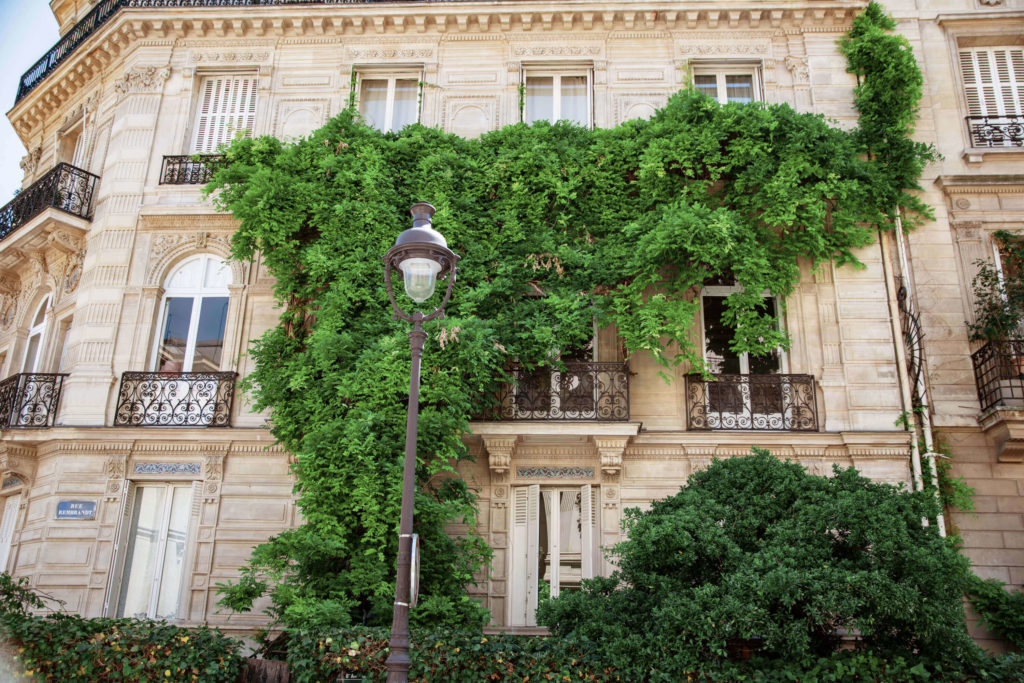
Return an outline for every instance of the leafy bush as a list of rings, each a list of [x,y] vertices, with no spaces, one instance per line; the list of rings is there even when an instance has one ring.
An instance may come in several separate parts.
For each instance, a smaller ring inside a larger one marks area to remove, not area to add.
[[[238,642],[208,627],[184,628],[160,622],[125,619],[89,619],[62,613],[39,616],[31,614],[29,610],[45,608],[45,600],[30,588],[25,578],[14,580],[4,572],[0,577],[0,629],[8,651],[16,652],[26,674],[45,681],[87,681],[94,683],[113,681],[161,681],[217,683],[234,683],[240,673],[242,660],[238,653]]]
[[[983,625],[990,630],[1009,641],[1018,648],[1024,648],[1024,592],[1007,592],[1003,583],[995,579],[984,580],[973,576],[967,591],[969,598]]]
[[[931,492],[908,492],[863,478],[853,469],[837,470],[832,478],[809,476],[799,464],[784,462],[756,448],[755,455],[723,461],[691,476],[687,487],[674,496],[654,503],[649,511],[628,510],[624,526],[629,539],[615,547],[612,553],[619,568],[612,577],[585,581],[582,590],[552,600],[538,610],[538,620],[560,637],[584,637],[599,644],[602,652],[627,678],[641,680],[653,671],[701,669],[707,662],[728,662],[729,646],[746,642],[757,656],[807,667],[839,650],[841,633],[855,633],[858,647],[915,662],[927,660],[943,665],[980,656],[965,629],[962,598],[970,576],[967,560],[939,536],[935,525],[923,527],[920,520],[934,514],[936,502]]]

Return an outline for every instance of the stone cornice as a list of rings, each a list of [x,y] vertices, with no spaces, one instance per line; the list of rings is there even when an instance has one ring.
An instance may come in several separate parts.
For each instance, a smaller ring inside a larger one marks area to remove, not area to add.
[[[977,175],[939,176],[934,183],[948,195],[959,194],[1017,194],[1024,193],[1024,174],[1006,174],[1002,175]]]
[[[194,40],[275,42],[367,36],[379,40],[389,37],[406,42],[413,36],[438,42],[456,35],[478,40],[495,33],[505,39],[529,39],[552,31],[571,31],[574,36],[592,34],[595,39],[612,40],[616,33],[660,31],[684,38],[686,30],[719,30],[727,40],[736,29],[815,32],[844,30],[864,3],[847,0],[808,3],[799,7],[767,7],[747,1],[688,5],[666,2],[523,2],[498,5],[492,2],[420,3],[391,3],[209,7],[123,8],[9,111],[8,117],[26,146],[33,131],[57,114],[81,89],[91,86],[97,78],[119,69],[128,54],[141,43],[175,45]]]

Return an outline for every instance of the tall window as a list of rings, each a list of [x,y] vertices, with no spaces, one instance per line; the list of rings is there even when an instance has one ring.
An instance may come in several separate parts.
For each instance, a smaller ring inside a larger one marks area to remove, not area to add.
[[[46,312],[51,298],[47,297],[40,305],[33,319],[32,325],[29,330],[28,338],[22,372],[27,373],[38,372],[41,364],[42,348],[46,323]]]
[[[230,142],[237,132],[242,132],[247,136],[251,135],[255,127],[256,98],[258,79],[257,75],[222,75],[204,77],[201,82],[191,149],[192,153],[213,153],[220,145]]]
[[[531,485],[513,488],[513,495],[509,608],[509,625],[536,625],[535,614],[539,596],[544,593],[556,598],[562,591],[578,589],[583,578],[593,578],[600,558],[598,538],[597,491],[590,485],[568,488],[550,488]]]
[[[969,116],[986,116],[990,117],[1021,116],[1024,103],[1024,47],[985,47],[960,50],[959,56]]]
[[[731,293],[739,290],[738,286],[719,285],[705,287],[702,291],[702,308],[704,339],[704,356],[710,371],[715,374],[774,374],[782,371],[782,355],[777,349],[765,355],[755,356],[745,352],[737,353],[729,348],[736,330],[725,321],[726,299]],[[765,296],[764,305],[767,313],[774,316],[778,313],[775,298]]]
[[[225,262],[215,256],[204,255],[185,262],[172,273],[166,282],[161,325],[154,356],[155,370],[163,372],[211,372],[220,370],[228,305],[228,286],[231,280],[231,272]]]
[[[0,517],[0,572],[7,571],[10,554],[17,515],[21,497],[20,493],[14,493],[3,499],[2,508],[2,517]]]
[[[731,102],[742,103],[747,103],[760,100],[760,86],[758,69],[754,67],[744,67],[695,67],[693,75],[695,89],[724,104]]]
[[[544,120],[552,122],[563,120],[582,126],[590,127],[592,120],[591,73],[590,69],[565,70],[528,69],[524,74],[525,101],[524,118],[526,124]]]
[[[134,497],[128,501],[131,508],[129,522],[125,530],[126,540],[123,575],[118,596],[116,616],[157,619],[173,619],[178,616],[179,602],[185,565],[185,559],[192,494],[192,485],[147,484],[135,486]]]
[[[360,112],[369,125],[383,132],[397,131],[419,120],[419,88],[420,74],[413,72],[387,75],[369,72],[359,76],[359,106]]]

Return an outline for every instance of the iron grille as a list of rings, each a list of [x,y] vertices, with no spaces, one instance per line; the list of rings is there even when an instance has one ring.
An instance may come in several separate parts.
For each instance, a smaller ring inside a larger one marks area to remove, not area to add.
[[[199,427],[229,427],[230,423],[235,384],[237,374],[233,372],[123,372],[114,419],[114,426]]]
[[[48,208],[54,208],[89,220],[92,210],[92,203],[98,176],[62,162],[0,209],[0,240],[4,239],[15,230]]]
[[[5,429],[53,427],[64,379],[68,375],[61,373],[20,373],[0,381],[0,428]]]
[[[565,363],[565,370],[542,368],[528,372],[516,365],[509,369],[514,381],[502,386],[498,398],[498,405],[488,417],[504,420],[612,421],[628,421],[630,412],[629,403],[629,369],[626,363],[574,363]]]
[[[966,117],[972,147],[980,148],[1003,147],[1019,147],[1024,146],[1024,116],[1010,115],[1012,116],[970,116]]]
[[[160,184],[205,184],[209,182],[218,166],[225,163],[225,155],[180,155],[178,156],[164,156],[160,179]]]
[[[907,368],[915,406],[921,405],[921,398],[918,394],[917,386],[923,367],[923,333],[918,316],[913,312],[907,289],[901,277],[897,277],[897,302],[900,315],[901,327],[906,353]]]
[[[972,354],[972,358],[979,400],[983,412],[998,406],[1020,409],[1024,407],[1024,340],[1014,339],[988,343]]]
[[[773,374],[729,374],[715,375],[713,380],[707,381],[697,374],[686,376],[687,430],[816,431],[818,426],[814,377],[807,375]]]
[[[102,0],[69,31],[39,60],[23,74],[19,83],[15,104],[35,88],[98,29],[124,8],[219,7],[267,6],[284,5],[334,5],[381,4],[398,0]]]

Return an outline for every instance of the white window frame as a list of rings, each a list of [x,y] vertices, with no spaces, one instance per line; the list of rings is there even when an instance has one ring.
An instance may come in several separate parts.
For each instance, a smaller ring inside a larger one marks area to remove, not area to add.
[[[223,144],[230,143],[238,131],[246,131],[245,136],[250,138],[255,132],[259,107],[259,75],[253,71],[241,71],[237,72],[207,73],[197,76],[198,85],[194,104],[194,108],[188,140],[188,150],[190,154],[212,154]],[[207,82],[219,79],[238,79],[241,78],[249,79],[251,88],[248,92],[252,100],[251,112],[228,114],[207,114],[203,112],[206,87]],[[204,116],[228,118],[233,116],[250,118],[249,126],[235,127],[228,121],[225,125],[224,135],[212,145],[200,139],[201,132],[209,131],[208,127],[201,129],[201,123]]]
[[[527,78],[542,77],[553,77],[552,94],[552,119],[548,122],[555,123],[561,120],[561,77],[586,77],[587,120],[585,127],[593,129],[594,125],[594,105],[593,68],[589,65],[567,65],[563,66],[526,66],[522,68],[520,82],[523,88],[523,102],[522,121],[530,121],[525,92]]]
[[[17,525],[24,484],[12,489],[11,493],[0,498],[0,572],[7,572],[13,556],[15,547],[13,543],[13,537],[17,530]]]
[[[708,296],[715,297],[727,297],[732,294],[743,291],[742,285],[710,285],[702,288],[700,295],[701,299],[700,313],[702,356],[707,363],[707,346],[704,298]],[[784,317],[782,313],[781,303],[778,297],[774,297],[766,290],[762,292],[762,298],[774,300],[776,315],[780,330],[785,330]],[[789,374],[788,355],[783,348],[778,349],[780,367],[777,374]],[[740,374],[750,374],[750,352],[739,353],[740,367]]]
[[[186,481],[176,482],[152,481],[127,482],[122,500],[122,508],[118,526],[105,608],[108,615],[116,618],[122,609],[122,592],[130,576],[130,568],[127,563],[133,514],[140,487],[163,487],[165,491],[157,538],[157,551],[153,563],[153,574],[148,589],[147,618],[155,619],[163,584],[163,570],[174,490],[176,488],[186,488],[190,490],[188,522],[186,529],[185,547],[179,586],[175,587],[176,596],[173,620],[184,619],[184,610],[187,606],[185,598],[187,588],[191,583],[190,577],[196,532],[196,502],[201,493],[201,482]]]
[[[713,63],[692,63],[693,84],[697,83],[694,78],[699,75],[705,76],[714,75],[717,79],[717,101],[723,105],[729,103],[726,82],[727,76],[752,76],[753,101],[758,102],[764,101],[762,70],[761,64],[748,63],[740,63],[717,62]]]
[[[193,303],[190,318],[188,335],[185,348],[185,355],[180,372],[191,372],[194,360],[202,302],[206,298],[228,298],[230,312],[230,291],[229,287],[217,288],[208,288],[201,285],[197,288],[165,288],[158,310],[158,317],[155,326],[156,330],[151,349],[150,369],[154,372],[159,371],[160,351],[167,323],[166,309],[168,300],[172,298],[193,298]],[[210,261],[219,261],[229,268],[227,261],[214,254],[201,254],[182,260],[168,275],[168,279],[191,262],[200,260],[203,264],[201,272],[205,273],[207,265]],[[230,314],[225,322],[222,354],[222,367],[230,322]]]
[[[51,298],[48,294],[35,310],[34,314],[30,320],[30,325],[26,339],[21,365],[23,373],[37,373],[42,363],[42,358],[45,354],[45,347],[47,326],[51,317],[47,309],[51,302]],[[28,356],[31,345],[31,341],[34,336],[38,336],[39,340],[31,367],[28,367]],[[36,325],[35,321],[39,316],[40,312],[43,312],[43,320]]]
[[[409,67],[385,68],[381,67],[357,68],[354,97],[361,115],[362,111],[361,91],[364,80],[382,80],[387,81],[387,90],[385,108],[385,125],[380,132],[396,132],[401,129],[394,129],[394,100],[397,80],[415,80],[417,84],[417,107],[415,120],[410,125],[420,123],[422,116],[423,68]]]

